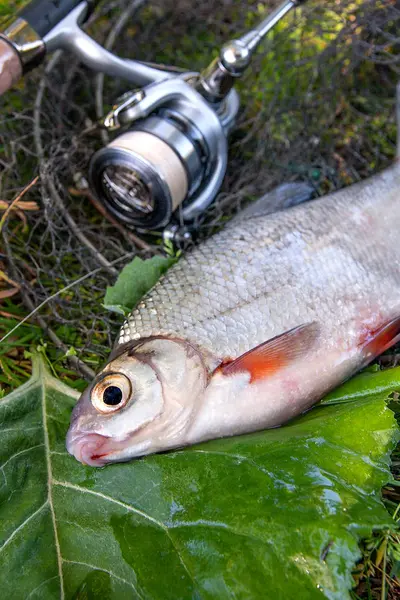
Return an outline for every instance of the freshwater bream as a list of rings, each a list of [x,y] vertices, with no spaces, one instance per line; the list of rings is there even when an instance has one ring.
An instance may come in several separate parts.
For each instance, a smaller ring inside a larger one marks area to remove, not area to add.
[[[397,161],[392,167],[365,181],[322,198],[268,216],[257,205],[178,261],[146,296],[125,322],[108,363],[84,393],[73,412],[67,443],[68,451],[85,464],[99,466],[219,437],[235,435],[280,425],[309,408],[331,389],[348,378],[398,340],[400,330],[400,165]]]

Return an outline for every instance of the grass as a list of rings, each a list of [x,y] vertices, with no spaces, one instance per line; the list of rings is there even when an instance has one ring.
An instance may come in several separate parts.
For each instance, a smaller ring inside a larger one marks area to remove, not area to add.
[[[65,360],[68,355],[76,352],[74,346],[70,345],[66,355],[62,355],[49,341],[39,326],[29,322],[21,324],[21,320],[26,316],[26,311],[19,303],[8,300],[0,305],[0,338],[16,327],[15,335],[11,335],[0,344],[0,399],[11,390],[23,384],[31,376],[32,370],[31,356],[33,351],[39,352],[44,357],[46,362],[54,374],[59,377],[67,384],[81,391],[87,386],[86,381],[80,378],[75,371],[68,368]],[[72,327],[66,334],[73,333]]]

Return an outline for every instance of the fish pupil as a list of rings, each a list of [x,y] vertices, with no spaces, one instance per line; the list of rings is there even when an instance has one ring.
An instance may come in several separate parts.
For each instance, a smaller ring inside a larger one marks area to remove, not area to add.
[[[115,386],[108,386],[104,391],[103,396],[103,400],[106,405],[114,406],[119,404],[122,400],[122,391],[119,387]]]

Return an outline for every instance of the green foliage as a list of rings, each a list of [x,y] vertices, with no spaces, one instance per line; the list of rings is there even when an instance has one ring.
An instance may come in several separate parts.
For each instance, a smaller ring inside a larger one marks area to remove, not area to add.
[[[30,361],[25,361],[21,349],[26,350],[41,343],[43,333],[40,328],[30,323],[19,326],[18,332],[18,336],[11,336],[5,340],[0,345],[0,390],[8,388],[10,386],[15,387],[24,383],[30,375],[31,371]],[[13,313],[3,310],[3,314],[8,316],[0,316],[0,338],[19,323],[18,319],[21,312],[12,307],[9,300],[3,309],[13,310]],[[13,316],[14,312],[15,318]]]
[[[29,3],[25,0],[0,0],[0,18],[5,19],[15,16],[16,12],[23,7]]]
[[[64,451],[65,435],[76,394],[51,376],[39,360],[32,380],[0,402],[2,484],[0,488],[1,558],[0,587],[5,598],[56,598],[63,587],[65,598],[147,598],[158,599],[272,597],[278,600],[297,597],[349,599],[354,562],[361,556],[357,541],[377,530],[390,531],[394,525],[381,500],[380,489],[391,478],[389,470],[390,453],[399,434],[393,416],[374,381],[359,399],[342,404],[320,406],[285,427],[244,436],[206,443],[192,448],[98,469],[82,466]],[[399,369],[393,370],[393,388],[398,387]]]
[[[74,343],[80,346],[79,335],[75,328],[64,326],[56,328],[57,334],[62,337],[69,347],[65,354],[57,350],[49,341],[45,341],[42,329],[29,321],[21,324],[21,320],[25,315],[24,308],[8,299],[1,305],[0,318],[0,338],[6,337],[0,344],[0,398],[4,397],[7,391],[25,383],[31,375],[31,363],[32,351],[41,354],[51,370],[67,384],[78,390],[83,390],[87,383],[73,371],[65,365],[65,359],[76,352]],[[7,334],[16,327],[15,333],[9,335]]]
[[[400,573],[400,554],[399,549],[400,545],[399,524],[399,520],[395,514],[394,516],[397,527],[395,532],[393,528],[376,532],[370,537],[363,541],[361,545],[362,553],[362,560],[353,574],[358,585],[359,590],[365,588],[368,594],[368,598],[377,597],[372,593],[371,586],[371,580],[375,581],[378,588],[376,591],[382,599],[387,598],[387,593],[390,588],[395,588],[393,598],[396,598],[395,590],[398,585],[397,581]],[[354,597],[358,599],[359,595]],[[396,508],[399,509],[400,505]]]
[[[136,257],[127,265],[122,270],[114,286],[107,288],[104,303],[105,308],[111,311],[126,315],[155,284],[159,279],[177,260],[176,256],[171,256],[165,257],[156,255],[146,260]]]

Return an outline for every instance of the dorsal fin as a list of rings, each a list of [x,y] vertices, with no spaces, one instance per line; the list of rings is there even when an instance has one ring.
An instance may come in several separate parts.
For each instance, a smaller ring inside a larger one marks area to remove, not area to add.
[[[230,227],[240,221],[263,216],[291,207],[310,200],[313,196],[315,192],[314,188],[303,182],[289,183],[282,184],[268,192],[258,199],[253,202],[233,218],[229,222],[228,226]]]
[[[299,326],[269,340],[251,350],[234,360],[218,368],[223,374],[228,376],[240,372],[246,371],[250,373],[252,382],[262,379],[273,374],[291,362],[301,357],[305,356],[314,345],[319,334],[320,328],[316,322],[313,322]]]

